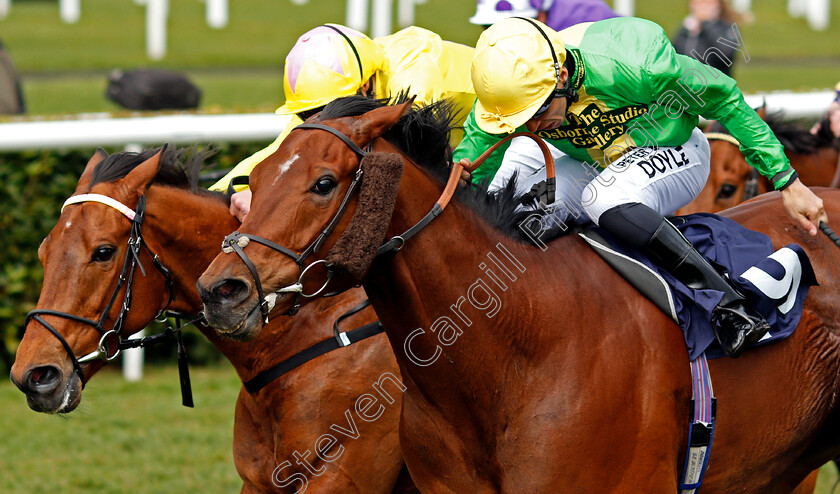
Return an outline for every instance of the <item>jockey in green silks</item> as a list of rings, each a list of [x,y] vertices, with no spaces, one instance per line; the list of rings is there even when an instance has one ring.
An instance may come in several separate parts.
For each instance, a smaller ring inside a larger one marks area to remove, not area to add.
[[[509,133],[526,130],[537,134],[549,143],[556,161],[557,197],[553,211],[556,218],[586,218],[639,249],[689,287],[714,289],[724,294],[714,313],[713,325],[718,342],[727,354],[738,357],[744,343],[756,343],[770,329],[762,317],[744,304],[744,298],[707,262],[665,217],[694,199],[704,186],[710,167],[709,143],[697,127],[700,115],[721,122],[741,144],[746,160],[779,189],[787,212],[813,236],[820,221],[828,221],[821,200],[800,182],[773,133],[744,100],[734,80],[692,58],[677,54],[661,27],[652,22],[635,18],[617,18],[573,26],[559,33],[532,19],[509,18],[492,25],[478,40],[470,71],[478,100],[465,123],[464,139],[455,151],[455,159],[468,166],[480,153]],[[473,181],[487,183],[491,189],[504,186],[515,172],[522,192],[545,178],[545,165],[536,145],[517,139],[508,144],[503,156],[491,157],[474,172]]]

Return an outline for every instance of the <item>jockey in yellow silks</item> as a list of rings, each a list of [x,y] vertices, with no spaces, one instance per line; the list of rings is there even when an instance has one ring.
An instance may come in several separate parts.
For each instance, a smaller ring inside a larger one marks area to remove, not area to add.
[[[410,27],[388,36],[372,39],[359,32],[340,25],[328,24],[314,28],[302,35],[286,57],[284,73],[284,89],[286,101],[275,113],[292,116],[291,120],[275,141],[267,147],[242,161],[233,170],[210,188],[224,191],[233,177],[248,175],[254,166],[274,152],[292,129],[334,99],[360,93],[375,98],[390,98],[405,90],[416,96],[415,103],[426,104],[449,97],[455,104],[457,114],[454,124],[459,127],[471,110],[475,100],[469,69],[473,54],[472,47],[442,40],[439,35],[419,27]],[[453,133],[453,147],[460,141],[461,133]],[[248,186],[236,186],[240,190]]]

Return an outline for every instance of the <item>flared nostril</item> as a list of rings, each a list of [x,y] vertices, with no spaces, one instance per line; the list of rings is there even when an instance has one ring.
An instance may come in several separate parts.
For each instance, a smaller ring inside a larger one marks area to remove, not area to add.
[[[245,282],[235,279],[225,279],[216,283],[211,290],[211,298],[219,302],[230,302],[237,303],[248,296],[249,287]]]
[[[49,365],[32,368],[24,374],[22,381],[18,386],[24,391],[28,391],[40,393],[45,393],[54,390],[61,383],[61,372],[56,366]]]

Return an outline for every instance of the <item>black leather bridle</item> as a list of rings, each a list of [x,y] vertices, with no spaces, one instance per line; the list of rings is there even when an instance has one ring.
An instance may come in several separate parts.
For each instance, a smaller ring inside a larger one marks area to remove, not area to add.
[[[165,277],[169,293],[169,301],[156,317],[158,319],[165,314],[168,308],[175,299],[173,288],[174,283],[169,271],[143,241],[141,229],[145,213],[146,201],[145,196],[141,196],[138,202],[137,209],[133,211],[109,197],[96,194],[85,194],[72,197],[66,201],[64,207],[70,204],[92,201],[107,204],[123,213],[131,222],[131,230],[127,245],[126,253],[117,284],[100,318],[96,321],[72,314],[51,309],[34,309],[26,315],[24,327],[32,320],[37,321],[58,339],[71,359],[75,370],[84,388],[86,381],[81,365],[95,360],[110,361],[117,357],[122,350],[130,348],[144,347],[170,337],[176,331],[180,340],[180,331],[169,328],[165,333],[137,339],[123,339],[121,332],[132,302],[132,286],[136,267],[145,276],[145,270],[139,258],[142,247],[150,254],[155,268]],[[81,357],[77,357],[67,341],[59,332],[42,317],[44,315],[55,316],[86,324],[92,327],[101,335],[97,349]],[[120,310],[111,329],[105,330],[105,323],[123,285],[125,290]]]
[[[326,239],[330,235],[348,207],[351,197],[361,180],[363,175],[361,160],[370,151],[372,143],[368,145],[367,150],[363,150],[344,134],[336,129],[322,124],[308,124],[304,123],[293,129],[317,129],[329,132],[339,138],[359,156],[360,160],[359,166],[335,214],[316,238],[299,254],[292,250],[262,237],[256,235],[243,233],[236,231],[225,237],[222,247],[223,252],[235,252],[243,261],[253,277],[258,294],[260,302],[252,311],[259,308],[264,321],[268,324],[268,315],[274,305],[277,294],[284,293],[296,293],[294,305],[288,314],[293,315],[299,310],[302,297],[311,298],[323,293],[334,275],[327,265],[327,279],[317,291],[306,295],[303,291],[303,281],[306,274],[313,266],[322,263],[326,265],[326,260],[319,260],[305,266],[306,259],[320,249]],[[259,275],[253,263],[244,252],[243,248],[251,241],[262,244],[291,258],[298,266],[301,272],[297,283],[280,289],[266,296],[263,290]]]
[[[308,265],[304,264],[306,259],[320,248],[325,240],[332,232],[347,208],[350,199],[363,177],[362,160],[372,148],[372,141],[368,143],[367,150],[363,150],[347,136],[335,128],[320,124],[303,123],[294,129],[314,129],[326,131],[336,136],[358,155],[360,160],[358,169],[344,196],[336,213],[312,243],[299,254],[281,245],[259,236],[234,232],[226,237],[222,246],[223,253],[235,252],[243,261],[254,279],[260,302],[251,312],[259,308],[265,322],[268,323],[268,315],[274,306],[277,294],[284,293],[297,293],[294,303],[288,314],[293,315],[299,311],[301,298],[311,298],[323,294],[334,274],[330,266],[322,259]],[[242,249],[251,241],[254,241],[286,255],[295,261],[301,272],[297,282],[265,296],[257,269]],[[376,256],[397,252],[404,246],[405,242],[421,230],[442,213],[446,203],[436,202],[425,216],[413,226],[401,234],[393,237],[383,244],[377,251]],[[318,290],[310,294],[303,293],[303,279],[310,268],[322,263],[327,267],[327,280]]]

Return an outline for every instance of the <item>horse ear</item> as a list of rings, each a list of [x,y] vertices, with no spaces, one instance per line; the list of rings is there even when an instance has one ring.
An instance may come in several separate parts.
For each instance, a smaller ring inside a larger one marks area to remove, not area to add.
[[[756,110],[758,114],[758,115],[762,120],[766,120],[767,111],[767,107],[766,100],[763,100],[762,105]]]
[[[142,194],[147,190],[160,168],[162,156],[167,152],[167,147],[165,144],[157,153],[136,167],[123,178],[120,182],[124,184],[129,190],[138,191]]]
[[[78,182],[75,194],[83,193],[86,192],[91,181],[94,168],[109,155],[103,148],[100,147],[96,149],[94,154],[89,160]]]
[[[404,103],[398,105],[381,107],[366,113],[354,121],[352,129],[353,135],[359,137],[360,141],[367,142],[381,136],[397,123],[402,116],[409,112],[413,104],[414,98]]]

